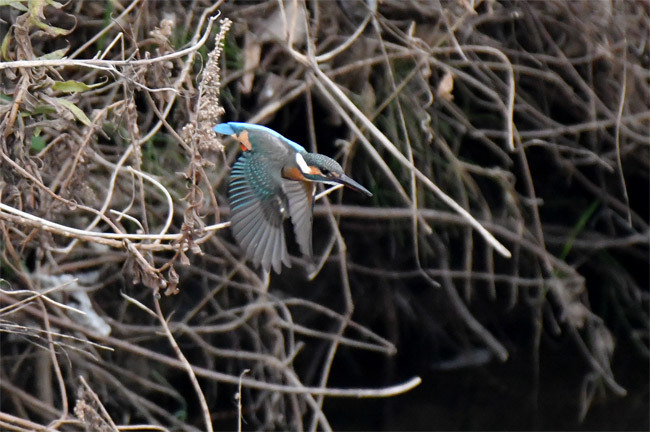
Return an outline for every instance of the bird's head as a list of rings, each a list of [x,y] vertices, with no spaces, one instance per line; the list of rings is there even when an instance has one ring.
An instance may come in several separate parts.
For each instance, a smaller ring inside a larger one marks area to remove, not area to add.
[[[317,182],[334,185],[342,184],[356,191],[361,192],[372,198],[373,194],[357,182],[345,174],[340,164],[327,156],[315,153],[302,153],[301,155],[304,161],[304,166],[297,157],[299,168],[307,181]]]

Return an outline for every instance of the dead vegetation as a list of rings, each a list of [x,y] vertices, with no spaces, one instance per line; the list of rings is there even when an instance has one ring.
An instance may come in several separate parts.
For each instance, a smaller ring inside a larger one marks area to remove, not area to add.
[[[449,366],[462,357],[474,365],[509,359],[512,344],[498,323],[512,311],[531,325],[532,358],[538,358],[543,333],[567,336],[585,361],[577,419],[585,416],[595,396],[627,395],[610,366],[620,339],[632,344],[636,356],[648,359],[648,312],[649,50],[650,13],[645,2],[528,2],[330,1],[194,2],[9,0],[0,9],[0,354],[1,429],[19,430],[204,430],[224,428],[315,430],[332,428],[324,402],[336,397],[388,397],[409,391],[420,383],[418,368],[396,371],[390,356],[408,349],[403,329],[416,327],[441,354],[425,361]],[[320,259],[315,273],[306,277],[297,257],[292,270],[268,279],[246,266],[229,234],[224,186],[238,147],[219,140],[210,128],[224,119],[264,123],[307,147],[335,157],[376,195],[371,202],[333,190],[316,204],[315,250]],[[330,385],[331,374],[360,362],[357,352],[387,362],[389,372],[370,386],[362,371],[342,386]]]

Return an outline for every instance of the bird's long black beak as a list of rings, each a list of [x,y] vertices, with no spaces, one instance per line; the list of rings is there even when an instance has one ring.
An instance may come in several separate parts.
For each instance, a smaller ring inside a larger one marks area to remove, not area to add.
[[[372,193],[360,184],[351,178],[344,174],[343,174],[338,177],[337,181],[353,190],[360,192],[368,196],[368,197],[372,197],[373,195]]]

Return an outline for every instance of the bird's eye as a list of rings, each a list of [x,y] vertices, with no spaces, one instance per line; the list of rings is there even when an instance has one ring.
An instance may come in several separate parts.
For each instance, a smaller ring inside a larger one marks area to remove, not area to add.
[[[322,174],[326,176],[330,174],[330,171],[328,169],[322,168],[320,170]]]

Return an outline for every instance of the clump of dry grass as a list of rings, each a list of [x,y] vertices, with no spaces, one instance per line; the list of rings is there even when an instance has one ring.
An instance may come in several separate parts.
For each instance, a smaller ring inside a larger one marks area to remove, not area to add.
[[[454,357],[486,346],[489,359],[507,360],[511,353],[492,311],[524,310],[521,319],[531,321],[534,357],[538,358],[542,331],[568,335],[586,360],[580,416],[584,417],[599,388],[620,396],[626,393],[609,366],[619,338],[630,337],[641,356],[648,356],[647,276],[639,273],[648,260],[648,131],[649,121],[647,45],[648,11],[641,2],[608,3],[576,2],[450,2],[439,5],[428,2],[327,2],[195,3],[195,9],[180,1],[153,3],[133,2],[15,2],[1,10],[0,117],[1,358],[2,428],[114,430],[121,425],[192,430],[240,426],[264,429],[329,429],[331,420],[322,406],[328,397],[385,397],[408,391],[420,382],[418,377],[400,383],[379,381],[370,389],[351,381],[342,389],[328,385],[339,358],[366,351],[385,358],[408,348],[400,330],[412,323]],[[311,282],[297,269],[270,280],[247,266],[225,231],[229,215],[223,192],[236,148],[225,148],[210,128],[222,118],[265,123],[306,146],[336,157],[376,194],[371,203],[335,193],[323,196],[316,207],[315,243],[320,259]],[[600,310],[592,303],[596,297],[609,297],[614,312]],[[390,338],[366,324],[381,321]],[[426,329],[446,329],[443,341]]]

